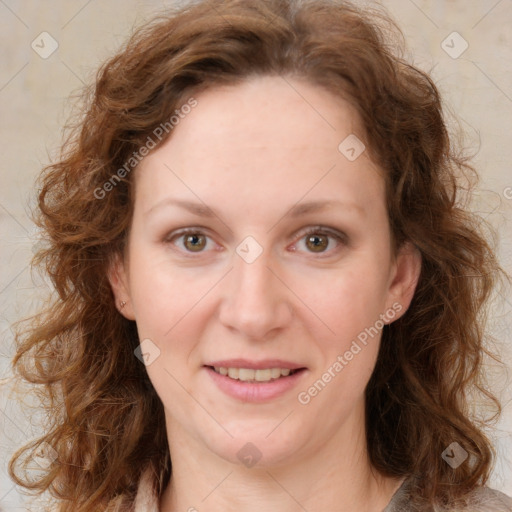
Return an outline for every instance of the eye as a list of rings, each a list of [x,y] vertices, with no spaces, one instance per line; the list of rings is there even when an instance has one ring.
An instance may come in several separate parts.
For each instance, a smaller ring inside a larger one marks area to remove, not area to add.
[[[332,249],[333,241],[334,239],[336,247],[347,243],[346,236],[343,234],[324,228],[321,226],[315,226],[317,227],[310,228],[302,234],[300,241],[304,240],[304,244],[309,252],[318,253],[324,253],[331,249]]]
[[[166,238],[166,242],[172,243],[178,245],[174,242],[182,239],[182,249],[187,252],[196,253],[202,252],[207,245],[208,237],[198,229],[192,228],[188,228],[177,233],[173,234],[173,236]]]
[[[320,226],[315,226],[308,229],[300,235],[300,242],[304,241],[307,252],[321,254],[335,251],[341,245],[347,245],[347,238],[345,234]],[[174,244],[181,250],[186,253],[204,253],[210,239],[200,228],[187,228],[172,234],[165,238],[164,242]],[[292,250],[295,251],[297,247],[293,246]],[[181,240],[181,244],[177,243]]]

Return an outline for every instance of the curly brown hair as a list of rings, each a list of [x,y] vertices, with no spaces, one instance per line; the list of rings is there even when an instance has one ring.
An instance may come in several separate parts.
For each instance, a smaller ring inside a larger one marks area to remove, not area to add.
[[[49,421],[45,435],[16,452],[9,465],[14,482],[38,493],[48,490],[60,501],[60,511],[110,510],[115,505],[129,511],[143,469],[154,468],[160,496],[172,473],[162,405],[134,351],[139,343],[135,323],[118,314],[107,273],[113,257],[123,253],[132,214],[133,173],[118,171],[188,97],[219,84],[234,84],[252,75],[298,76],[347,100],[358,110],[371,156],[385,172],[387,203],[395,250],[407,240],[416,246],[422,255],[422,273],[411,305],[405,316],[384,328],[377,364],[366,390],[367,443],[372,465],[386,476],[415,476],[415,497],[426,504],[454,502],[488,480],[494,450],[469,405],[480,394],[500,413],[500,404],[485,384],[482,359],[488,352],[484,342],[485,306],[498,279],[503,275],[481,218],[469,212],[462,198],[461,178],[476,183],[474,170],[449,137],[437,88],[427,74],[405,62],[400,31],[382,11],[362,11],[347,2],[274,0],[218,0],[197,2],[157,18],[136,31],[124,48],[100,68],[94,85],[84,90],[82,116],[70,128],[59,161],[46,167],[41,175],[37,224],[47,233],[48,245],[37,252],[33,264],[44,267],[57,291],[51,304],[18,333],[14,368],[22,379],[41,386]],[[51,446],[58,458],[35,478],[21,473],[32,453],[44,443]],[[456,439],[472,457],[454,470],[442,460],[441,452]],[[113,183],[111,193],[102,193],[107,182]],[[173,133],[167,129],[162,141]]]

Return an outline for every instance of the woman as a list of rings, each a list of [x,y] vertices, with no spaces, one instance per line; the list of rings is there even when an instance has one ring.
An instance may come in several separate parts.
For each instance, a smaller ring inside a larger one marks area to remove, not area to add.
[[[40,253],[59,296],[20,342],[14,366],[25,379],[45,385],[52,422],[45,436],[12,459],[11,472],[17,482],[37,491],[51,490],[61,511],[131,510],[140,511],[266,510],[293,511],[512,510],[509,497],[485,487],[492,464],[492,446],[469,407],[468,396],[480,392],[499,405],[482,383],[483,308],[501,271],[478,225],[482,221],[463,209],[457,177],[473,171],[451,146],[444,123],[439,95],[431,79],[390,52],[392,24],[383,16],[365,13],[344,2],[230,0],[196,3],[142,27],[123,50],[102,67],[81,122],[65,146],[62,160],[48,167],[42,177],[39,223],[49,235],[49,247]],[[32,449],[41,449],[49,460],[48,469],[30,483],[15,474]]]

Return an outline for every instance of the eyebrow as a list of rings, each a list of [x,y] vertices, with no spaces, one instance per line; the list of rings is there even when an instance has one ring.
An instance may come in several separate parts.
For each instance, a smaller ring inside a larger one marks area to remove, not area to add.
[[[314,201],[297,204],[288,209],[285,215],[289,215],[294,218],[302,216],[310,213],[314,213],[327,210],[335,206],[339,206],[345,209],[354,210],[360,214],[364,214],[364,209],[356,203],[349,203],[333,200],[327,201]],[[167,206],[177,206],[182,208],[197,216],[206,218],[219,217],[215,211],[203,203],[198,203],[191,201],[174,198],[166,198],[155,205],[145,212],[145,216],[155,211]]]

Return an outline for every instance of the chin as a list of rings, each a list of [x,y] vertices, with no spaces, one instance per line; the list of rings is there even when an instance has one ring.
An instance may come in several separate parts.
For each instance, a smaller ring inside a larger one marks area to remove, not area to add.
[[[296,458],[305,439],[297,439],[292,436],[290,431],[283,428],[279,431],[281,427],[275,428],[280,422],[276,420],[269,430],[267,421],[264,428],[251,428],[246,425],[231,425],[228,429],[233,438],[226,434],[216,438],[205,440],[207,447],[219,457],[233,464],[250,468],[269,468],[284,465],[290,462],[292,458]]]

